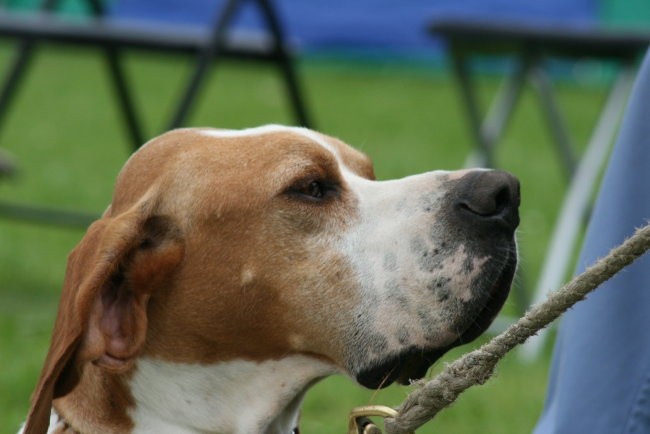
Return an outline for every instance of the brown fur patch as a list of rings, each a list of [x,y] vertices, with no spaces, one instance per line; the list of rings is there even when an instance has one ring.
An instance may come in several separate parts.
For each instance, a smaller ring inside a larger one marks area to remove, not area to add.
[[[150,329],[146,354],[172,361],[208,363],[236,359],[263,360],[298,353],[316,354],[331,361],[340,360],[342,331],[338,326],[349,323],[350,318],[331,319],[345,315],[346,308],[328,310],[328,306],[343,306],[356,302],[346,263],[331,247],[331,243],[355,217],[356,205],[344,182],[334,155],[305,137],[287,133],[274,133],[242,138],[217,138],[194,133],[183,135],[184,143],[168,138],[154,152],[184,149],[177,161],[173,185],[165,185],[176,204],[161,204],[183,208],[185,231],[186,257],[169,291],[155,294],[150,303]],[[290,185],[303,177],[318,177],[338,185],[341,191],[335,200],[322,204],[303,203],[283,194]],[[361,170],[360,176],[371,174],[368,161],[360,153],[349,151],[353,170]],[[249,275],[242,285],[242,273]],[[213,171],[214,176],[200,176]],[[190,180],[185,174],[196,174]]]

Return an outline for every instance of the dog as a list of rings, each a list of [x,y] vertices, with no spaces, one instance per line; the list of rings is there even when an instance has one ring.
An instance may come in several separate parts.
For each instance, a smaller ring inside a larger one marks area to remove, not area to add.
[[[48,352],[22,433],[298,433],[300,405],[307,389],[322,378],[342,372],[368,388],[382,388],[396,381],[405,384],[424,376],[431,365],[450,348],[473,340],[489,326],[506,299],[517,264],[516,231],[520,198],[518,180],[505,172],[489,170],[435,171],[395,180],[377,181],[369,158],[339,140],[308,129],[273,125],[241,130],[177,129],[153,139],[131,156],[116,179],[113,201],[70,254],[59,308]]]

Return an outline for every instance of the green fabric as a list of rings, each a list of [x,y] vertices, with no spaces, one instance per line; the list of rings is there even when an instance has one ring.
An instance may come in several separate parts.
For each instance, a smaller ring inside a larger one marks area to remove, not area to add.
[[[84,0],[59,0],[56,10],[67,15],[86,15],[90,12],[89,8]],[[7,0],[5,3],[5,7],[14,10],[34,10],[39,9],[43,0]]]
[[[601,0],[601,18],[604,24],[610,27],[621,28],[643,28],[647,29],[650,25],[650,3],[646,0]]]

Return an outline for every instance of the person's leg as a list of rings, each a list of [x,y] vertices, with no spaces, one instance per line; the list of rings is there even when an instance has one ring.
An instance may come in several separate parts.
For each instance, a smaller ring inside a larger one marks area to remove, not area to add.
[[[535,430],[536,434],[558,433],[583,434],[650,433],[650,254],[645,254],[636,263],[624,270],[567,313],[560,325],[553,358],[545,408]],[[650,219],[650,55],[646,55],[634,88],[589,226],[578,266],[579,272],[607,253]]]

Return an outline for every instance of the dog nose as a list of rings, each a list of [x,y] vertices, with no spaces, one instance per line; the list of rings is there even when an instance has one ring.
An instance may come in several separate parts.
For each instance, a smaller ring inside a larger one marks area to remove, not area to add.
[[[518,226],[519,222],[518,208],[520,203],[520,188],[518,179],[505,171],[495,170],[478,170],[467,174],[460,179],[457,188],[457,198],[454,204],[455,211],[474,224],[500,226],[512,231]]]

